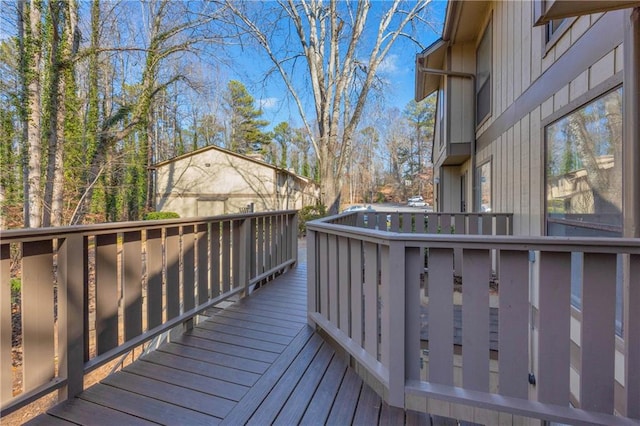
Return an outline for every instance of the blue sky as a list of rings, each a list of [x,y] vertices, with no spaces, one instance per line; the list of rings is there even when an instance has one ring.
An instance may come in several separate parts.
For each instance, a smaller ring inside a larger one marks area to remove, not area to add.
[[[431,11],[430,20],[435,21],[437,32],[424,25],[417,38],[421,46],[406,38],[399,38],[394,45],[378,70],[378,76],[386,82],[384,104],[388,107],[396,107],[401,110],[413,99],[414,93],[415,66],[414,62],[416,54],[440,37],[442,24],[447,4],[446,0],[434,0],[430,6]],[[286,101],[287,92],[279,77],[274,75],[267,84],[261,82],[264,72],[271,67],[271,63],[265,58],[249,49],[242,51],[238,49],[235,56],[241,65],[234,69],[228,70],[228,78],[242,81],[263,111],[263,118],[271,122],[270,128],[282,121],[289,121],[294,127],[302,124],[299,118],[294,104]],[[375,6],[382,3],[374,1],[370,20],[374,18]]]

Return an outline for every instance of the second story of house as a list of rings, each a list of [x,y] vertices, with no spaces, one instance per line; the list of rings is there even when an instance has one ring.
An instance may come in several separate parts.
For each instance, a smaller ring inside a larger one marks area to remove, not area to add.
[[[633,11],[640,1],[588,1],[534,0],[530,1],[449,1],[442,37],[416,57],[416,101],[431,95],[437,96],[437,114],[433,154],[436,210],[441,211],[514,212],[514,233],[522,235],[623,235],[623,217],[623,103],[638,105],[637,97],[623,91],[636,69],[638,40],[633,37],[639,31]],[[636,139],[633,132],[625,132],[629,144]],[[630,206],[635,200],[624,200]]]

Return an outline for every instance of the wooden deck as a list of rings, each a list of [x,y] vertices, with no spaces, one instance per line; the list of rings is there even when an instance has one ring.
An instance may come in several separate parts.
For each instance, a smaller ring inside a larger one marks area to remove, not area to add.
[[[56,406],[28,423],[53,425],[62,424],[122,425],[153,424],[184,425],[248,424],[257,425],[327,424],[332,425],[403,425],[459,424],[453,420],[390,407],[348,367],[346,360],[306,324],[306,263],[303,255],[298,266],[252,294],[224,309],[210,312],[210,317],[177,339],[144,356],[132,364],[84,391],[79,397]]]

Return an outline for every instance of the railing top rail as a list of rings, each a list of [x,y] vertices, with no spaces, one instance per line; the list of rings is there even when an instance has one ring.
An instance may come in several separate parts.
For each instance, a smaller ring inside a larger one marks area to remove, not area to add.
[[[11,242],[11,240],[33,240],[55,238],[73,234],[86,234],[95,235],[105,233],[132,231],[147,229],[159,229],[173,226],[190,225],[195,225],[218,221],[236,220],[240,219],[271,216],[275,214],[282,215],[295,214],[298,210],[284,210],[280,211],[271,211],[222,215],[205,217],[199,217],[159,220],[116,222],[86,225],[76,225],[60,227],[36,228],[32,228],[5,230],[0,230],[0,241],[5,242]]]
[[[326,223],[337,216],[332,216],[307,223],[307,230],[326,232],[337,235],[360,239],[386,245],[392,242],[401,242],[408,246],[425,246],[437,248],[495,249],[510,250],[539,250],[555,252],[580,252],[617,253],[622,252],[634,254],[640,254],[640,238],[583,237],[526,236],[478,235],[449,234],[403,233]]]

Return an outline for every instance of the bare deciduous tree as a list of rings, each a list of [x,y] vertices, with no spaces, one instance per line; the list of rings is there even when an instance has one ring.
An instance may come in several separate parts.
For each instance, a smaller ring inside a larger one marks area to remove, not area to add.
[[[370,18],[372,7],[371,1],[345,1],[329,0],[328,4],[321,0],[279,0],[276,5],[226,0],[241,33],[251,36],[261,47],[273,64],[273,70],[280,76],[293,100],[312,141],[318,165],[323,202],[334,212],[338,209],[343,176],[350,146],[362,116],[369,95],[376,82],[377,71],[398,37],[409,35],[405,31],[411,24],[423,19],[430,0],[405,2],[400,0],[375,4],[381,13],[376,25]],[[305,89],[311,87],[314,114],[309,114],[304,103]],[[304,76],[299,75],[298,58],[305,61]]]

